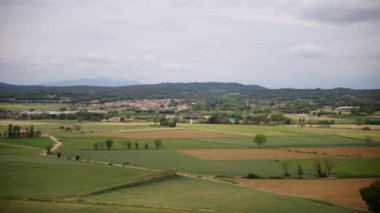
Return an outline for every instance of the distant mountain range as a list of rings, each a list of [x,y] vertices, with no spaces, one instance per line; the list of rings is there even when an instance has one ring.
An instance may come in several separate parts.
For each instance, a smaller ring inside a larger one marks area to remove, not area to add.
[[[128,83],[136,84],[138,82],[113,82],[106,79],[86,79],[80,80],[52,83],[53,86],[29,85],[31,86],[14,85],[0,82],[0,101],[17,100],[26,100],[31,101],[48,100],[52,101],[67,100],[74,102],[97,100],[104,102],[121,100],[144,99],[180,98],[195,101],[202,101],[213,102],[217,104],[222,100],[231,99],[235,99],[246,100],[248,97],[253,99],[260,100],[264,99],[271,102],[297,100],[322,100],[341,105],[351,105],[356,101],[371,100],[376,101],[380,101],[380,89],[374,90],[357,90],[345,88],[325,89],[292,89],[288,88],[282,89],[270,89],[256,85],[246,85],[237,83],[209,82],[177,83],[141,84],[124,86]]]
[[[86,78],[81,78],[83,79],[69,80],[61,81],[45,84],[42,85],[49,86],[90,86],[109,87],[117,87],[122,86],[137,85],[141,83],[134,81],[113,81],[106,78],[92,78],[94,79]]]

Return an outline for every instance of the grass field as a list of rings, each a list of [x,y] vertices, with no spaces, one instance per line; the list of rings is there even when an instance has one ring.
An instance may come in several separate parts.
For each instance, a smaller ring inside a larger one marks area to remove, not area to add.
[[[244,176],[250,172],[257,174],[263,177],[275,176],[280,177],[284,174],[281,165],[281,161],[269,160],[220,160],[216,161],[208,160],[203,160],[180,153],[173,150],[133,150],[129,151],[121,150],[102,151],[82,150],[68,151],[62,152],[66,155],[74,156],[78,154],[84,159],[88,158],[92,160],[96,160],[116,163],[129,162],[133,165],[143,167],[155,169],[172,169],[184,172],[199,174],[213,175],[240,176]],[[337,159],[337,164],[335,174],[342,177],[369,176],[380,176],[380,159],[369,159],[351,158],[349,159]],[[315,172],[312,166],[312,160],[286,160],[292,163],[289,172],[295,176],[297,163],[303,166],[306,175],[311,176],[316,176]]]
[[[84,203],[62,202],[50,202],[36,201],[14,200],[0,200],[0,204],[2,212],[13,213],[49,213],[53,212],[58,213],[81,213],[85,212],[98,213],[105,213],[103,212],[112,213],[180,213],[185,212],[182,210],[165,209],[153,208],[149,208],[128,206],[106,205],[101,205],[90,203]]]
[[[64,107],[68,109],[69,109],[74,106],[72,104],[54,103],[0,103],[0,107],[1,109],[12,110],[13,112],[30,111],[28,110],[33,109],[36,111],[40,111],[38,110],[45,111],[52,111],[59,110]]]
[[[0,204],[6,212],[64,212],[77,212],[81,210],[95,212],[197,212],[201,211],[222,212],[321,212],[356,212],[353,210],[308,200],[265,192],[237,185],[181,176],[173,179],[120,189],[117,186],[149,180],[159,173],[151,170],[177,170],[180,174],[216,176],[244,176],[251,172],[264,177],[283,177],[282,162],[289,162],[289,172],[292,177],[296,176],[298,164],[302,166],[306,177],[316,177],[312,159],[270,160],[221,160],[199,159],[179,152],[178,150],[199,150],[220,149],[257,150],[257,146],[253,144],[253,138],[258,132],[268,136],[268,140],[262,148],[269,150],[275,148],[283,149],[317,147],[331,147],[355,147],[369,145],[362,139],[369,135],[376,141],[371,146],[380,146],[380,130],[376,127],[368,131],[362,130],[356,126],[338,125],[327,128],[299,128],[295,126],[280,126],[181,124],[174,130],[170,128],[150,127],[150,123],[121,123],[62,121],[56,120],[30,121],[4,121],[0,122],[0,129],[6,130],[9,123],[28,126],[35,125],[35,129],[46,131],[63,141],[63,145],[55,152],[62,152],[64,159],[39,156],[46,144],[51,142],[49,138],[0,139],[0,188]],[[380,158],[340,158],[335,160],[336,165],[332,172],[332,176],[345,178],[356,177],[380,177]],[[61,198],[69,195],[71,202],[43,202],[11,200],[3,200],[25,198],[42,199]],[[112,150],[93,150],[93,143],[103,142],[111,138],[114,142]],[[86,162],[86,160],[117,164],[128,162],[133,166],[146,169],[125,168]],[[59,130],[60,126],[72,126],[77,124],[81,125],[83,133],[69,133]],[[168,134],[173,138],[162,138],[162,147],[157,151],[152,140]],[[98,195],[85,196],[92,192],[112,188],[112,191]],[[132,150],[125,150],[124,144],[129,139],[132,143]],[[66,159],[67,155],[72,158],[79,154],[83,162]],[[139,135],[139,138],[123,138],[130,134]],[[194,132],[184,139],[183,132]],[[217,137],[224,134],[233,134],[233,137]],[[139,150],[135,150],[134,142],[139,143]],[[110,135],[98,136],[106,131]],[[144,144],[148,144],[149,150],[144,149]],[[76,202],[79,196],[82,203]],[[201,137],[207,133],[207,137]]]
[[[2,143],[5,143],[10,144],[27,146],[36,147],[44,149],[44,147],[48,144],[53,142],[48,138],[46,137],[40,137],[38,138],[25,138],[7,139],[8,138],[0,139],[1,144]]]
[[[240,138],[194,138],[180,139],[182,138],[174,139],[162,139],[162,145],[161,149],[168,149],[172,150],[185,149],[228,149],[237,148],[235,149],[244,148],[258,148],[253,142],[253,138]],[[365,145],[365,142],[360,140],[350,138],[335,136],[302,136],[298,137],[292,136],[284,136],[282,137],[268,137],[268,141],[260,148],[270,148],[293,147],[304,147],[327,146],[356,146]],[[90,149],[93,149],[93,144],[96,142],[103,142],[110,138],[104,137],[92,137],[84,136],[81,134],[77,134],[77,137],[60,137],[64,143],[61,150]],[[142,149],[146,143],[150,149],[155,149],[153,141],[155,139],[138,139],[116,138],[111,138],[114,142],[113,149],[124,149],[123,142],[128,141],[128,140],[134,143],[137,142]],[[136,149],[133,145],[131,149]]]
[[[35,153],[32,155],[24,155],[25,148],[11,147],[4,145],[0,145],[0,171],[1,187],[0,196],[23,197],[46,197],[68,195],[75,195],[88,193],[110,187],[115,185],[128,183],[137,181],[143,178],[149,177],[154,172],[133,169],[121,168],[116,168],[81,162],[70,161],[61,159],[41,157],[36,152],[36,150],[30,150],[29,154]]]
[[[138,205],[150,207],[173,207],[186,210],[198,210],[222,212],[299,212],[305,210],[309,212],[354,212],[356,211],[338,207],[326,205],[322,203],[315,202],[301,198],[289,197],[242,187],[230,184],[218,183],[208,181],[182,177],[174,179],[142,186],[137,188],[131,188],[89,198],[93,202],[101,202],[119,204]]]

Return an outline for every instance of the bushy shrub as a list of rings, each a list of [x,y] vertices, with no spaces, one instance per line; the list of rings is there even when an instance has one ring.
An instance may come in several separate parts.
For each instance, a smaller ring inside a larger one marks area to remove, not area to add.
[[[255,179],[260,178],[260,176],[256,174],[252,173],[248,173],[246,177],[244,178],[251,179]]]

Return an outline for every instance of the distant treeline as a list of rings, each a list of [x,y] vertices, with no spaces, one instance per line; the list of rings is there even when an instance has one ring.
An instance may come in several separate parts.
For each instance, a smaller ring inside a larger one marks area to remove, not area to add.
[[[380,100],[380,90],[356,90],[343,88],[329,89],[269,89],[255,85],[246,85],[235,83],[222,83],[210,82],[208,83],[169,83],[138,85],[134,85],[119,87],[72,86],[65,87],[43,86],[26,86],[12,85],[0,83],[0,99],[7,100],[11,99],[22,100],[62,100],[62,98],[69,98],[72,102],[83,101],[87,101],[97,99],[103,101],[138,99],[149,98],[147,99],[160,98],[195,98],[216,97],[214,96],[229,93],[243,94],[249,97],[260,99],[287,100],[305,99],[310,100],[318,100],[322,99],[334,105],[338,99],[342,101],[355,99],[368,100]]]
[[[70,86],[69,87],[21,86],[5,84],[0,83],[0,101],[7,102],[64,102],[81,103],[96,100],[100,102],[109,102],[123,100],[150,99],[172,98],[185,99],[190,103],[194,103],[193,111],[236,110],[250,110],[253,103],[259,106],[273,107],[283,113],[308,113],[326,106],[336,107],[343,106],[355,106],[359,108],[353,114],[360,115],[361,113],[370,114],[380,110],[380,89],[368,90],[358,90],[342,88],[330,89],[269,89],[255,85],[244,85],[236,83],[219,83],[211,82],[209,83],[167,83],[143,85],[135,85],[119,87]]]

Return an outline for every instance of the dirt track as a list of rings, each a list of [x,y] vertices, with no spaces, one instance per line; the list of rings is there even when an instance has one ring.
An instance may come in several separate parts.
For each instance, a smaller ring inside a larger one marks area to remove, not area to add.
[[[205,160],[271,160],[280,159],[278,160],[287,159],[306,159],[315,158],[316,155],[303,153],[290,152],[285,150],[265,149],[215,149],[211,150],[177,150],[180,152],[186,154]]]
[[[124,133],[116,132],[103,132],[95,133],[95,135],[108,137],[129,138],[143,139],[144,138],[150,139],[157,138],[220,138],[237,137],[241,137],[243,136],[223,133],[214,132],[198,130],[179,129],[177,130],[164,130],[144,131],[128,132]]]
[[[367,207],[365,203],[361,198],[359,191],[360,188],[368,185],[376,180],[376,178],[366,178],[344,179],[330,179],[300,180],[284,180],[262,179],[258,179],[252,180],[239,178],[235,180],[242,185],[254,187],[261,190],[274,192],[282,194],[297,196],[326,201],[339,205],[358,209],[367,210]]]
[[[318,154],[325,153],[326,153],[333,156],[339,156],[337,157],[344,155],[347,157],[355,156],[359,156],[359,155],[364,158],[380,158],[380,147],[303,147],[305,148],[299,147],[295,147],[297,148],[287,148],[283,150],[289,150],[307,152],[312,152],[316,151]]]

